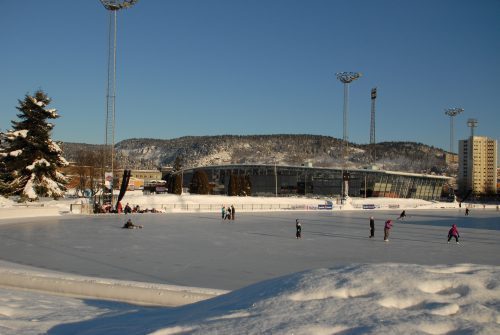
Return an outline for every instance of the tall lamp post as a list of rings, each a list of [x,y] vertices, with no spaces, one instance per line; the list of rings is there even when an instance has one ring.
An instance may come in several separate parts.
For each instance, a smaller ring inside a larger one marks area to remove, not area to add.
[[[110,168],[110,172],[105,179],[109,179],[110,197],[111,204],[113,207],[114,156],[115,124],[115,107],[116,85],[116,46],[117,24],[117,12],[122,9],[129,8],[135,4],[138,0],[100,0],[105,9],[109,11],[109,19],[108,64],[108,72],[106,98],[106,122],[105,141],[103,163],[103,175],[106,176],[106,169]],[[103,203],[106,192],[106,182],[103,185]]]
[[[336,74],[337,79],[344,84],[344,94],[343,117],[343,146],[342,150],[343,152],[344,168],[346,168],[346,163],[348,152],[348,110],[349,84],[363,75],[357,72],[340,72]],[[342,186],[342,197],[345,198],[348,196],[348,189],[349,173],[346,171],[342,171],[342,177],[343,181]]]
[[[453,108],[449,108],[445,109],[445,114],[449,116],[450,116],[450,152],[453,153],[454,151],[454,145],[453,147],[454,141],[454,123],[453,119],[459,114],[463,112],[465,110],[462,108],[457,107]]]
[[[467,122],[467,126],[471,129],[471,135],[469,136],[473,137],[474,135],[474,128],[476,128],[479,120],[470,118]]]

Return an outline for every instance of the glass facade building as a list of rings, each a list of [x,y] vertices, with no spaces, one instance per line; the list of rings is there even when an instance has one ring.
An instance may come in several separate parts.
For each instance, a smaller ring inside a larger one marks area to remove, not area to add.
[[[204,170],[207,174],[214,194],[227,194],[231,176],[239,177],[243,176],[249,178],[251,186],[251,196],[277,196],[297,195],[339,197],[343,192],[343,177],[346,171],[338,168],[320,168],[304,166],[262,165],[218,165],[187,169],[183,170],[183,185],[189,185],[193,174],[197,169]],[[440,200],[444,184],[448,183],[449,177],[368,169],[349,169],[348,173],[349,179],[348,195],[352,197],[379,197],[412,198],[428,200]]]

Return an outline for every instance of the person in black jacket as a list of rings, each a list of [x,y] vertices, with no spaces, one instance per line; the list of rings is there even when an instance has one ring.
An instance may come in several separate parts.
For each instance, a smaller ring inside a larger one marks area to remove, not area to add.
[[[302,238],[301,237],[301,231],[302,229],[301,224],[297,218],[296,220],[296,239]]]
[[[375,226],[374,223],[374,218],[372,215],[370,218],[370,236],[369,236],[370,238],[374,237]]]

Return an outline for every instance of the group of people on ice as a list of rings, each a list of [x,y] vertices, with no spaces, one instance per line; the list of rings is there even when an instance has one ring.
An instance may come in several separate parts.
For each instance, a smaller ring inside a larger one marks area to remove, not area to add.
[[[235,209],[233,205],[225,207],[226,206],[222,206],[221,210],[222,220],[235,220]]]
[[[455,225],[454,223],[450,229],[449,228],[448,235],[448,244],[452,238],[455,238],[457,244],[459,244],[459,237],[460,237],[456,223]],[[389,219],[385,221],[384,228],[384,241],[388,243],[390,232],[393,226],[393,220]],[[375,233],[375,220],[372,215],[369,219],[370,233],[369,238],[373,238]],[[296,219],[296,238],[299,239],[302,237],[302,226],[298,219]],[[404,210],[397,219],[402,220],[406,217],[406,213]]]

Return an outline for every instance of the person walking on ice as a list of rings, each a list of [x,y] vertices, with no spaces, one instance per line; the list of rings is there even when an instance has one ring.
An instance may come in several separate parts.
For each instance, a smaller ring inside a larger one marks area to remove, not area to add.
[[[374,222],[374,218],[375,217],[371,216],[369,221],[370,227],[370,234],[369,238],[373,238],[374,236],[375,226]]]
[[[456,241],[457,244],[459,244],[459,240],[458,240],[460,236],[457,228],[456,224],[453,224],[448,233],[448,243],[450,243],[451,238],[454,237]]]
[[[296,219],[296,239],[300,239],[301,237],[301,229],[302,231],[301,222],[300,224],[299,219]]]
[[[389,241],[390,229],[391,229],[393,224],[392,221],[393,220],[388,220],[385,222],[384,231],[384,241],[387,242]]]

